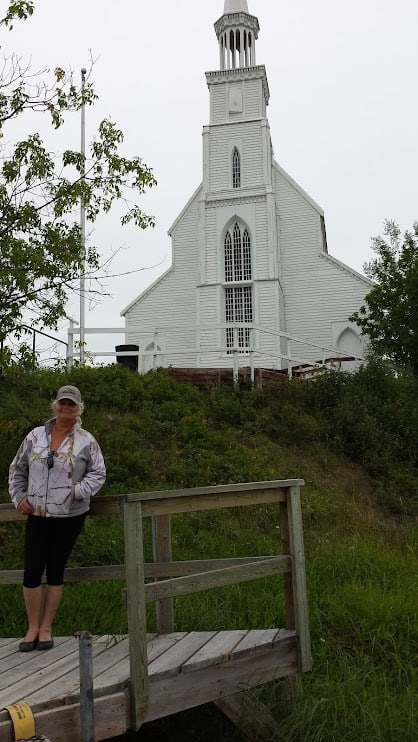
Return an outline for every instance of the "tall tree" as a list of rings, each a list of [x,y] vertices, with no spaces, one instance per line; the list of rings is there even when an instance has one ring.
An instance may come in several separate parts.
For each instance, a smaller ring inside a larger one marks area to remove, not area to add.
[[[376,284],[365,298],[365,304],[350,318],[361,327],[363,333],[369,337],[371,349],[390,360],[399,367],[412,370],[415,376],[418,376],[418,222],[414,223],[411,231],[406,231],[403,236],[398,225],[392,221],[385,221],[384,236],[374,238],[372,246],[377,255],[375,259],[365,265],[365,272]]]
[[[100,213],[108,213],[116,200],[123,200],[127,208],[121,218],[122,225],[130,222],[143,229],[153,224],[153,219],[143,212],[135,199],[155,184],[153,173],[138,157],[126,158],[120,151],[123,140],[123,132],[109,118],[102,121],[85,157],[78,151],[66,150],[58,156],[47,150],[39,133],[38,116],[49,117],[54,130],[63,126],[66,113],[94,103],[97,97],[90,82],[80,86],[74,84],[71,73],[60,68],[34,73],[22,59],[13,53],[4,57],[0,75],[0,341],[11,332],[19,332],[29,313],[33,325],[54,328],[64,313],[69,290],[74,289],[82,271],[92,275],[100,267],[98,249],[91,245],[84,255],[77,207],[83,203],[88,221],[94,222]],[[26,19],[35,11],[32,0],[10,0],[7,11],[0,21],[0,31],[10,30],[16,19]],[[28,125],[32,127],[21,141],[9,142],[15,124]]]

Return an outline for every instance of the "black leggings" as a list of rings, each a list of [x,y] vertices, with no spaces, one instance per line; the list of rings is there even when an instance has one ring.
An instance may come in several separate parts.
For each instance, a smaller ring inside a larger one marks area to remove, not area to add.
[[[46,578],[47,584],[56,586],[63,585],[64,569],[77,539],[82,530],[87,513],[72,517],[52,518],[29,515],[26,526],[24,554],[24,573],[23,586],[30,588],[37,588],[41,583],[43,573],[46,567]]]

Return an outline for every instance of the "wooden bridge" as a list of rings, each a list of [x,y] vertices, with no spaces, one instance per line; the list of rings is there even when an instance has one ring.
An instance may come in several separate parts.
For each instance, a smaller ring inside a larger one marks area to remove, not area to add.
[[[213,701],[225,714],[241,727],[249,739],[263,738],[270,718],[249,692],[253,688],[297,672],[311,670],[311,660],[300,500],[301,480],[295,479],[94,498],[92,515],[117,514],[123,516],[125,539],[125,565],[66,569],[66,581],[126,579],[125,600],[128,618],[128,636],[92,637],[95,740],[101,740],[122,734],[128,729],[138,730],[144,723]],[[15,739],[13,724],[6,706],[26,702],[33,713],[36,731],[54,742],[72,742],[83,739],[80,722],[80,676],[78,644],[74,637],[57,637],[53,651],[19,654],[17,638],[0,638],[0,742],[11,742]],[[277,503],[282,550],[280,555],[193,561],[173,561],[171,545],[171,514]],[[174,597],[278,574],[283,574],[285,601],[285,626],[254,630],[174,632]],[[146,516],[152,519],[153,563],[145,563],[143,545],[143,520]],[[149,601],[156,604],[156,633],[146,632],[146,605]],[[0,505],[0,522],[21,520],[22,516],[10,505]],[[22,572],[18,570],[0,572],[0,585],[21,583]]]

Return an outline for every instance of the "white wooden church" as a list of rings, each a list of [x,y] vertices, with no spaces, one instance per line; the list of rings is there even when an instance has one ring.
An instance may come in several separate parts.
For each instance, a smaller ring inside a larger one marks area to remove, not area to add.
[[[247,0],[225,0],[224,13],[214,25],[219,46],[219,70],[205,73],[210,96],[210,123],[203,128],[203,175],[201,183],[169,230],[172,241],[173,266],[123,310],[127,343],[137,344],[141,353],[140,370],[148,370],[157,359],[157,366],[218,368],[232,366],[232,354],[240,365],[271,369],[285,368],[290,363],[319,361],[322,357],[335,355],[363,357],[364,345],[357,326],[350,323],[347,318],[360,307],[371,285],[368,279],[328,254],[323,210],[310,197],[273,159],[267,109],[270,94],[265,67],[256,63],[256,42],[259,31],[259,20],[249,13]]]

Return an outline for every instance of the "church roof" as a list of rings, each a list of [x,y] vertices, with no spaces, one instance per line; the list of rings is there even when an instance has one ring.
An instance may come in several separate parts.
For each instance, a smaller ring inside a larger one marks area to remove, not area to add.
[[[242,12],[249,14],[247,0],[225,0],[224,15]]]

